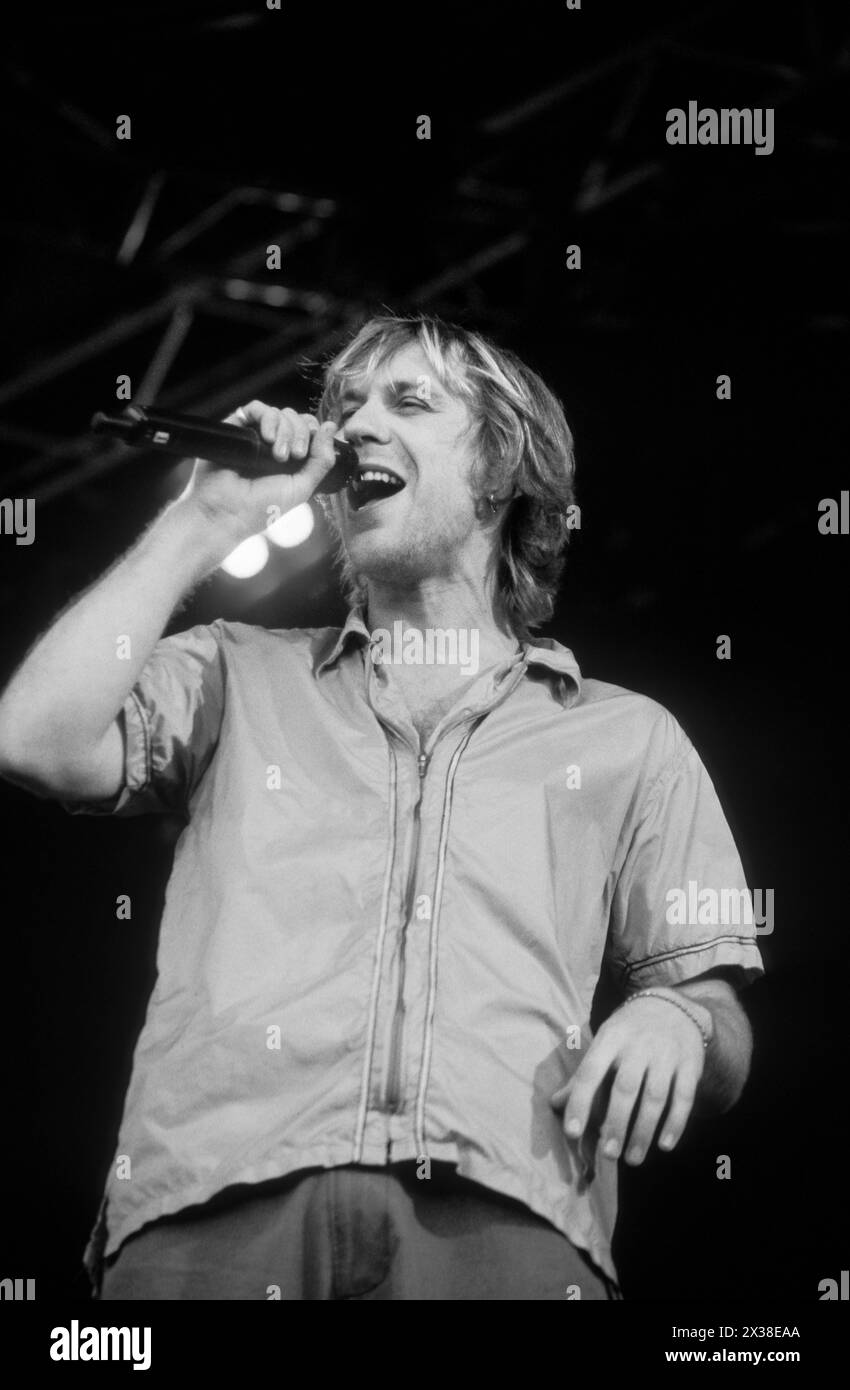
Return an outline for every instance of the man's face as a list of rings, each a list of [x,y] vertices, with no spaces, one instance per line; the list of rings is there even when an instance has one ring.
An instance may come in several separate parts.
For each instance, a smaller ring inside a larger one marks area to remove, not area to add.
[[[405,485],[388,496],[380,484],[364,483],[358,498],[349,487],[334,497],[334,513],[354,570],[379,583],[404,587],[432,578],[450,578],[482,566],[481,527],[467,480],[474,456],[470,414],[464,402],[445,393],[420,347],[412,345],[397,352],[371,377],[348,378],[339,407],[340,431],[357,449],[360,467],[391,470]]]

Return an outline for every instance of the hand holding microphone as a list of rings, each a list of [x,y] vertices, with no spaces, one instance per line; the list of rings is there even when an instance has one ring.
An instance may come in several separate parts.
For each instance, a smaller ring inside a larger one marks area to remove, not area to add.
[[[197,513],[223,533],[223,543],[232,545],[265,529],[276,518],[317,494],[341,490],[358,459],[352,445],[334,438],[340,426],[331,420],[320,425],[315,416],[288,408],[280,409],[255,400],[233,412],[222,424],[179,415],[166,415],[131,405],[119,418],[98,414],[92,421],[93,430],[115,434],[127,443],[184,457],[205,451],[205,457],[196,457],[193,474],[176,504]]]
[[[327,420],[322,426],[312,414],[299,414],[291,408],[279,409],[256,400],[237,409],[224,423],[253,427],[281,467],[281,473],[245,477],[200,458],[196,460],[192,476],[180,501],[195,499],[205,512],[243,522],[245,529],[241,539],[265,529],[276,517],[309,500],[338,462],[333,440],[339,425]],[[288,471],[297,465],[297,472]]]

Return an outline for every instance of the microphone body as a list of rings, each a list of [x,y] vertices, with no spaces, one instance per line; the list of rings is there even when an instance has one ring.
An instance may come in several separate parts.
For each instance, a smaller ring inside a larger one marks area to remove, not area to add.
[[[255,427],[218,423],[187,415],[159,413],[141,406],[131,405],[120,416],[98,411],[92,418],[91,429],[97,433],[107,433],[131,446],[158,451],[183,458],[198,457],[249,476],[295,474],[304,466],[302,460],[278,461]],[[315,494],[332,494],[344,488],[357,467],[357,453],[352,445],[342,440],[334,440],[336,462],[315,490]]]

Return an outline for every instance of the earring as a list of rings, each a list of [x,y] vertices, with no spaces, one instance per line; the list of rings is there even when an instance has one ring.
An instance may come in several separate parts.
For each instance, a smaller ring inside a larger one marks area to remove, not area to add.
[[[488,500],[490,507],[492,513],[496,513],[498,509],[498,505],[495,499],[495,493],[491,492],[488,496]]]

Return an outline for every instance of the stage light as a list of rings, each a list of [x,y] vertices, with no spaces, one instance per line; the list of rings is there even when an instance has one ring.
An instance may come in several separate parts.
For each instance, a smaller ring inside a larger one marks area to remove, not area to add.
[[[302,544],[313,531],[315,522],[313,510],[308,503],[302,503],[285,513],[264,532],[265,536],[276,545],[283,548],[290,548]]]
[[[269,555],[268,545],[263,535],[256,535],[248,538],[236,547],[221,564],[220,568],[233,577],[241,579],[248,579],[259,573],[268,561]]]

